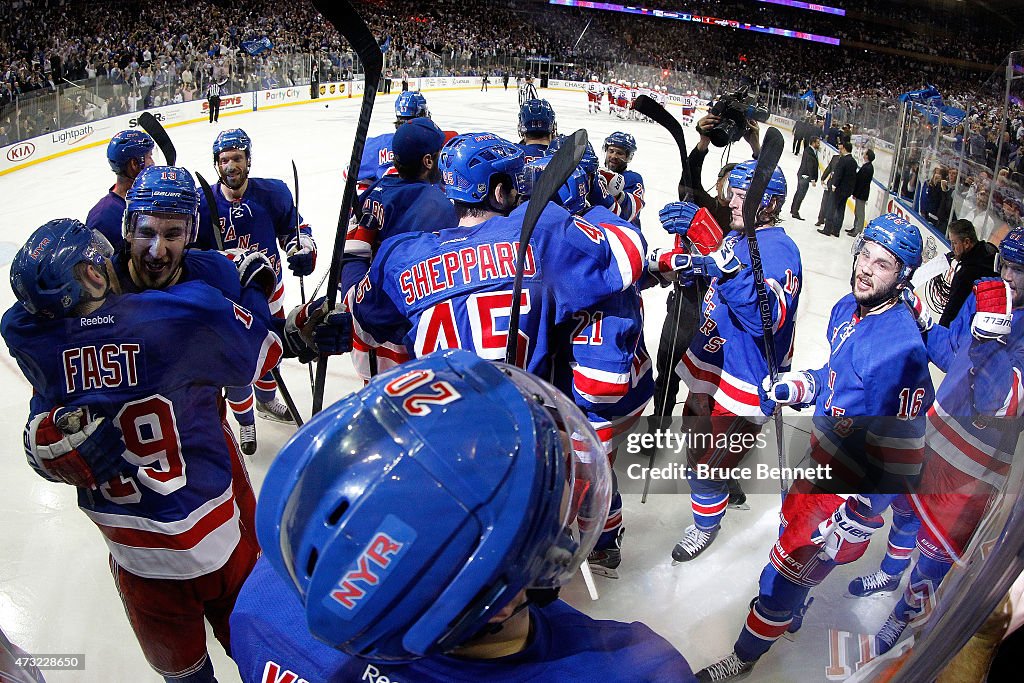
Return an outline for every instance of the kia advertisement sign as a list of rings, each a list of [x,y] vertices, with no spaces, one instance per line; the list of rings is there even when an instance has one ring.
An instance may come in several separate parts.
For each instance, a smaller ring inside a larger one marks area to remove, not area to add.
[[[13,163],[18,163],[30,159],[36,151],[35,145],[31,142],[26,141],[12,146],[7,150],[6,156],[7,160]]]

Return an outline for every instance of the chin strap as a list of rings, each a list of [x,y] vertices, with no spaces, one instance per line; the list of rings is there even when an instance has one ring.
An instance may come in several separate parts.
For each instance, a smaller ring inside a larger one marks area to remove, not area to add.
[[[526,600],[519,606],[505,619],[499,622],[490,623],[486,624],[473,635],[467,642],[468,642],[480,637],[497,634],[503,629],[506,622],[531,605],[535,605],[539,607],[546,607],[559,598],[560,588],[546,588],[544,589],[526,589]]]

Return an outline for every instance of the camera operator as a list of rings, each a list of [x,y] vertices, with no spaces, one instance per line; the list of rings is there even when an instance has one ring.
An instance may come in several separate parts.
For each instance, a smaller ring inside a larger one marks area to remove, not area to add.
[[[667,297],[667,312],[657,352],[657,373],[654,403],[657,410],[665,400],[667,414],[671,414],[679,389],[680,379],[673,369],[684,351],[688,347],[698,324],[699,300],[703,293],[695,287],[674,287]],[[730,225],[731,213],[726,195],[728,176],[737,163],[726,164],[718,172],[713,195],[704,189],[701,182],[703,164],[712,141],[707,133],[720,124],[723,118],[709,113],[695,124],[701,137],[688,156],[690,175],[693,180],[693,201],[698,207],[707,209],[719,225]],[[757,120],[748,120],[743,136],[750,146],[753,159],[758,157],[760,150],[760,134]],[[741,504],[746,497],[735,480],[730,482],[730,504]]]

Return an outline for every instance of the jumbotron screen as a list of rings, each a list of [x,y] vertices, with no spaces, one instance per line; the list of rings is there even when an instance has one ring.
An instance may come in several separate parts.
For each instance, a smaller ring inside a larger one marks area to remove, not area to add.
[[[587,0],[547,0],[553,5],[610,11],[656,17],[744,30],[833,45],[840,45],[838,38],[793,30],[748,23],[735,20],[701,15],[680,11],[654,9],[637,6],[628,6],[604,2],[594,2]]]

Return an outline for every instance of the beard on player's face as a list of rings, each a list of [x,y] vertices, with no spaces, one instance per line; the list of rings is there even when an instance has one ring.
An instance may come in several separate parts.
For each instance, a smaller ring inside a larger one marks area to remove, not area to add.
[[[866,309],[871,309],[897,295],[902,265],[890,251],[876,242],[864,240],[855,256],[851,281],[851,288],[857,302]]]

